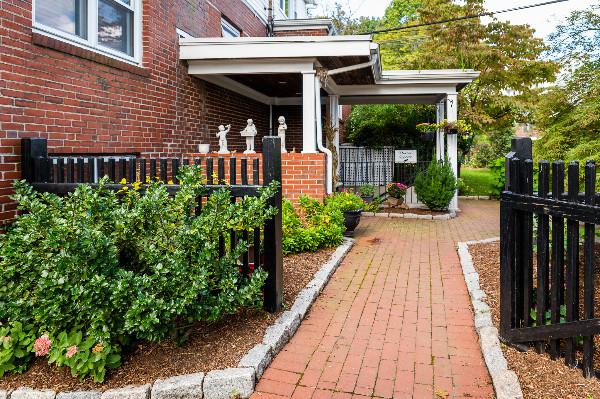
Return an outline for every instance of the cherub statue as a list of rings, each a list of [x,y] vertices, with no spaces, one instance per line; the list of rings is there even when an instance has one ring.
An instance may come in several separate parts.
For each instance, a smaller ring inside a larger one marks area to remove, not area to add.
[[[287,151],[285,145],[286,132],[288,128],[286,122],[285,117],[281,115],[278,119],[279,124],[278,131],[278,135],[281,139],[281,152],[283,153],[287,153]]]
[[[219,138],[219,149],[218,154],[229,154],[229,152],[227,146],[227,138],[226,136],[229,132],[231,128],[231,124],[226,126],[221,125],[218,127],[219,131],[216,136]]]
[[[245,129],[241,131],[241,136],[246,138],[246,151],[244,151],[244,154],[255,154],[254,147],[254,139],[257,134],[257,130],[252,119],[247,119],[247,125]]]

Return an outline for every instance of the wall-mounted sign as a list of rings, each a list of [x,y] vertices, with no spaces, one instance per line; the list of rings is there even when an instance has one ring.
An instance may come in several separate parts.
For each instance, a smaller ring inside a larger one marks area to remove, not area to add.
[[[395,163],[414,164],[418,163],[417,162],[417,150],[395,150]]]

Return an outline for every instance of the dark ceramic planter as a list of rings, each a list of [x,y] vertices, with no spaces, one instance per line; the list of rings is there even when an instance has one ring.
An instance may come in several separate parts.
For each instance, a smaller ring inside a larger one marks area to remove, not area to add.
[[[344,212],[345,224],[346,230],[344,235],[348,237],[354,237],[354,231],[359,224],[362,211],[362,209],[355,211],[348,211]]]

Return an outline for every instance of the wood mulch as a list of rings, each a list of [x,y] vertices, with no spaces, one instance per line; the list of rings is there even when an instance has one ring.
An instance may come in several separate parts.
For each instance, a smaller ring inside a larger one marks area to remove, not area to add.
[[[50,365],[43,359],[35,360],[27,371],[20,375],[9,375],[0,380],[0,389],[12,389],[23,386],[39,389],[52,389],[58,391],[89,390],[89,389],[102,390],[123,387],[129,385],[141,385],[172,376],[235,367],[241,359],[252,347],[261,342],[266,329],[271,325],[280,314],[271,314],[257,310],[245,310],[214,323],[199,323],[193,328],[189,340],[179,348],[170,340],[159,343],[140,342],[124,355],[124,360],[121,368],[109,372],[104,384],[95,384],[91,381],[80,382],[78,378],[73,378],[67,368],[60,369]],[[312,280],[313,276],[331,256],[335,249],[326,249],[318,252],[284,256],[284,307],[289,308],[293,303],[298,293]]]
[[[532,346],[525,354],[502,344],[502,349],[508,362],[509,368],[517,374],[525,398],[536,398],[579,399],[600,398],[600,381],[596,378],[585,379],[580,368],[571,368],[565,365],[563,357],[555,361],[551,360],[548,354],[538,354]],[[473,259],[475,268],[479,274],[480,287],[487,295],[486,301],[491,309],[493,324],[499,328],[499,242],[473,245],[469,249]],[[596,245],[596,271],[595,281],[596,287],[595,300],[595,315],[600,315],[600,251],[600,245]],[[596,351],[593,361],[597,368],[600,364],[600,337],[595,337]],[[581,362],[582,355],[580,352],[578,357]]]

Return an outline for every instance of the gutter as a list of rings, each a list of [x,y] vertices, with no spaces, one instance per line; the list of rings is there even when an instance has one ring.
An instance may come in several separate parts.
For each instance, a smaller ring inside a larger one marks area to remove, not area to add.
[[[323,133],[322,116],[321,107],[322,107],[320,94],[321,88],[320,78],[315,75],[315,94],[316,100],[315,104],[316,108],[316,124],[317,146],[320,151],[326,154],[326,194],[332,194],[333,190],[332,187],[333,165],[333,155],[330,150],[323,146]]]

